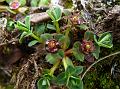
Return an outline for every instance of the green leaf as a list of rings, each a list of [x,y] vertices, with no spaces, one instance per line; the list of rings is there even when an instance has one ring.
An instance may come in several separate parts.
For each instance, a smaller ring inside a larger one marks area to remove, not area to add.
[[[45,25],[43,24],[37,24],[35,27],[35,31],[34,32],[39,36],[45,32]]]
[[[80,45],[81,45],[79,41],[76,41],[73,46],[74,48],[79,49]]]
[[[95,42],[95,49],[92,53],[95,58],[98,59],[99,57],[100,50],[100,46],[98,46]]]
[[[28,46],[30,47],[36,44],[37,43],[39,42],[36,40],[32,40],[34,41],[29,42]]]
[[[44,6],[49,5],[49,1],[51,0],[40,0],[38,7],[39,6]]]
[[[87,30],[89,27],[88,26],[84,24],[80,24],[78,27],[82,30]]]
[[[21,35],[19,41],[21,44],[23,40],[23,38],[30,36],[31,34],[32,36],[32,31],[27,31],[29,32],[24,31]]]
[[[40,38],[44,41],[46,41],[50,39],[53,39],[53,36],[51,34],[47,33],[43,34],[42,33]]]
[[[13,31],[14,30],[14,26],[15,22],[11,21],[8,21],[7,26],[7,30],[9,31]]]
[[[23,32],[20,37],[19,42],[22,43],[23,39],[27,34],[27,32]]]
[[[76,66],[74,67],[73,65],[69,65],[67,68],[66,73],[72,76],[75,75],[73,76],[77,76],[83,72],[83,66]]]
[[[101,34],[98,40],[97,39],[95,35],[94,34],[94,39],[97,44],[102,47],[111,48],[113,47],[112,41],[112,37],[110,33],[108,32],[104,32],[106,33]]]
[[[44,73],[43,78],[48,79],[50,82],[54,77],[49,74],[50,73],[50,69],[48,73],[46,70],[46,74],[44,70]],[[50,85],[50,84],[49,83],[49,85]]]
[[[65,72],[60,73],[57,77],[57,81],[56,79],[57,84],[61,85],[65,85],[67,81],[67,77]]]
[[[30,30],[30,16],[26,16],[25,19],[25,23],[26,27]]]
[[[26,27],[26,24],[23,23],[19,21],[17,21],[17,25],[20,26]]]
[[[88,40],[92,40],[90,41],[94,40],[94,33],[91,31],[86,31],[84,35],[84,39]]]
[[[69,66],[74,66],[72,62],[69,58],[65,56],[62,60],[64,68],[65,68],[65,71],[68,67]]]
[[[61,19],[62,13],[60,8],[58,7],[52,7],[54,8],[50,8],[50,9],[46,11],[49,16],[53,21],[53,22],[58,21]]]
[[[75,42],[72,49],[73,54],[77,61],[78,60],[83,62],[84,60],[84,55],[81,51],[80,53],[80,42]]]
[[[53,36],[55,37],[54,38],[57,40],[61,39],[64,35],[62,34],[57,34]]]
[[[62,49],[64,46],[64,44],[66,49],[69,47],[70,43],[70,38],[68,37],[62,36],[59,40],[59,41],[62,45]]]
[[[75,74],[76,71],[74,66],[68,66],[66,70],[66,74],[70,76],[69,77]]]
[[[98,40],[96,35],[94,35],[94,40],[98,45],[97,41],[98,43],[97,39]]]
[[[39,79],[37,83],[37,89],[49,89],[51,80],[53,79],[53,77],[47,73],[46,73],[42,76],[43,77]]]
[[[77,48],[73,48],[72,50],[73,54],[77,61],[78,60],[82,62],[84,61],[84,56],[85,56],[82,52],[78,51],[80,50],[79,47]]]
[[[33,7],[37,7],[38,5],[38,1],[40,0],[31,0],[31,6]]]
[[[25,6],[26,2],[26,0],[19,0],[20,4],[20,6]]]
[[[26,32],[30,30],[25,27],[17,25],[15,25],[15,29],[16,28],[22,31],[26,31]]]
[[[8,24],[10,27],[14,25],[16,23],[13,21],[9,21]]]
[[[37,88],[40,89],[48,89],[50,86],[50,80],[53,78],[48,74],[44,74],[42,78],[38,80],[37,84]]]
[[[33,34],[32,31],[33,30],[29,31],[28,31],[26,36],[24,37],[27,37]]]
[[[83,83],[81,79],[79,78],[81,77],[75,76],[71,76],[69,80],[69,82],[67,87],[70,89],[83,89]]]
[[[50,18],[54,21],[56,21],[56,20],[53,14],[52,9],[50,9],[46,11]]]
[[[27,31],[25,32],[29,31],[29,30],[24,23],[23,23],[19,21],[18,20],[16,25],[15,23],[15,28],[16,28],[22,31]]]
[[[60,8],[59,7],[55,7],[53,11],[56,21],[59,21],[61,19],[62,13]]]
[[[80,75],[83,71],[83,66],[75,66],[75,71],[76,69],[75,74],[76,75]]]
[[[83,69],[83,67],[79,66],[76,67],[68,66],[66,71],[61,73],[57,76],[57,81],[56,79],[57,84],[61,85],[65,85],[70,89],[83,89],[83,83],[80,77],[76,75],[80,75],[78,74],[82,73]],[[77,68],[77,69],[76,70],[76,68]]]
[[[51,30],[56,30],[55,26],[50,24],[47,24],[47,28]]]
[[[39,78],[39,82],[38,80],[37,85],[38,89],[48,89],[50,85],[50,83],[48,79],[41,78],[40,80]]]
[[[62,49],[58,50],[57,54],[58,53],[63,59],[64,55],[64,52]]]
[[[48,62],[51,64],[55,64],[57,61],[61,59],[61,57],[57,52],[56,54],[48,53],[45,58],[47,61]]]

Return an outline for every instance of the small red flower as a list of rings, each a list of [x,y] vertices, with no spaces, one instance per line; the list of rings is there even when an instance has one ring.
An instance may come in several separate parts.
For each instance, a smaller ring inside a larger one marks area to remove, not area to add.
[[[92,41],[83,40],[82,45],[81,43],[81,48],[83,52],[83,53],[88,54],[91,52],[93,52],[95,49],[94,45]]]
[[[21,3],[17,0],[14,0],[9,4],[10,8],[10,9],[14,9],[14,10],[19,8],[20,4]]]
[[[53,53],[57,52],[60,46],[59,42],[54,39],[46,41],[46,45],[44,46],[46,46],[46,50],[51,53]]]

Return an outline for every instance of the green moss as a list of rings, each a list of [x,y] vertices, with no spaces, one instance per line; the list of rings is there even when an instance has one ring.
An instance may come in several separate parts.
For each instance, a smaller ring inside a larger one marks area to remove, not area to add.
[[[120,85],[119,81],[117,81],[113,79],[112,78],[110,72],[110,67],[106,64],[107,65],[100,65],[102,66],[98,65],[96,67],[96,71],[94,71],[88,72],[84,79],[84,89],[120,89]],[[105,68],[105,67],[109,67],[109,68]],[[98,63],[101,64],[103,63]]]

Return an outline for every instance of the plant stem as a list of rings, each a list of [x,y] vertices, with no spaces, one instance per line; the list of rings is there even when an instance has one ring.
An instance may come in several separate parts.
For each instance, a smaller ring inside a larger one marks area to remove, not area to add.
[[[65,71],[67,68],[66,59],[66,55],[62,60]]]
[[[65,51],[65,56],[68,56],[72,54],[72,49],[68,49],[70,50]]]
[[[56,27],[57,34],[58,33],[60,33],[60,30],[58,21],[55,21],[54,24]]]
[[[48,73],[52,76],[54,73],[54,72],[57,68],[61,61],[60,58],[53,66],[50,70],[50,73]]]
[[[68,27],[65,33],[65,39],[63,47],[64,50],[66,50],[66,45],[67,47],[66,43],[68,39],[69,35],[68,37],[70,29]]]
[[[68,76],[66,85],[67,87],[70,79],[70,74],[69,77]]]
[[[6,9],[11,13],[14,14],[16,14],[16,12],[12,10],[7,7]]]
[[[35,39],[41,43],[42,43],[42,40],[34,34],[32,32],[31,36]]]
[[[84,73],[81,78],[83,81],[83,79],[86,74],[94,65],[103,60],[112,56],[120,54],[120,51],[113,53],[109,55],[99,59],[100,60],[95,61],[94,63],[90,65]]]

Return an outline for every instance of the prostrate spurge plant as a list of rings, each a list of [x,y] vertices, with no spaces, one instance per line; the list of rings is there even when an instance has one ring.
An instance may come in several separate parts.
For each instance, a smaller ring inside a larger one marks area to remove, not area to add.
[[[22,31],[20,39],[20,43],[21,43],[23,38],[29,36],[33,37],[36,40],[31,41],[28,45],[28,46],[32,46],[36,44],[38,42],[44,44],[45,44],[45,48],[48,53],[47,54],[45,58],[50,64],[53,64],[53,67],[46,72],[45,71],[39,80],[38,79],[37,85],[38,89],[49,89],[50,85],[56,83],[56,85],[60,86],[64,86],[68,88],[69,89],[83,89],[83,83],[80,76],[83,71],[83,66],[78,65],[76,64],[76,60],[82,62],[83,62],[85,58],[87,61],[92,62],[93,62],[95,57],[97,59],[99,58],[100,48],[101,47],[111,48],[113,46],[112,43],[112,38],[110,33],[106,32],[98,35],[94,34],[94,32],[88,30],[90,29],[87,27],[87,22],[81,17],[83,16],[79,14],[81,13],[72,14],[74,15],[64,14],[67,15],[62,17],[62,12],[60,8],[58,7],[54,7],[46,11],[52,20],[53,24],[47,23],[47,28],[45,28],[44,23],[39,25],[38,27],[39,29],[38,33],[34,31],[35,30],[31,28],[30,23],[30,17],[28,16],[26,17],[25,22],[26,23],[23,23],[19,21],[15,25],[15,27]],[[55,77],[54,73],[57,68],[60,69],[61,69],[62,72],[56,76]],[[76,35],[78,35],[77,40],[72,36],[75,36],[74,31],[78,32],[77,33]],[[62,21],[63,22],[60,27],[60,21]],[[62,68],[58,66],[63,65],[63,68]]]

